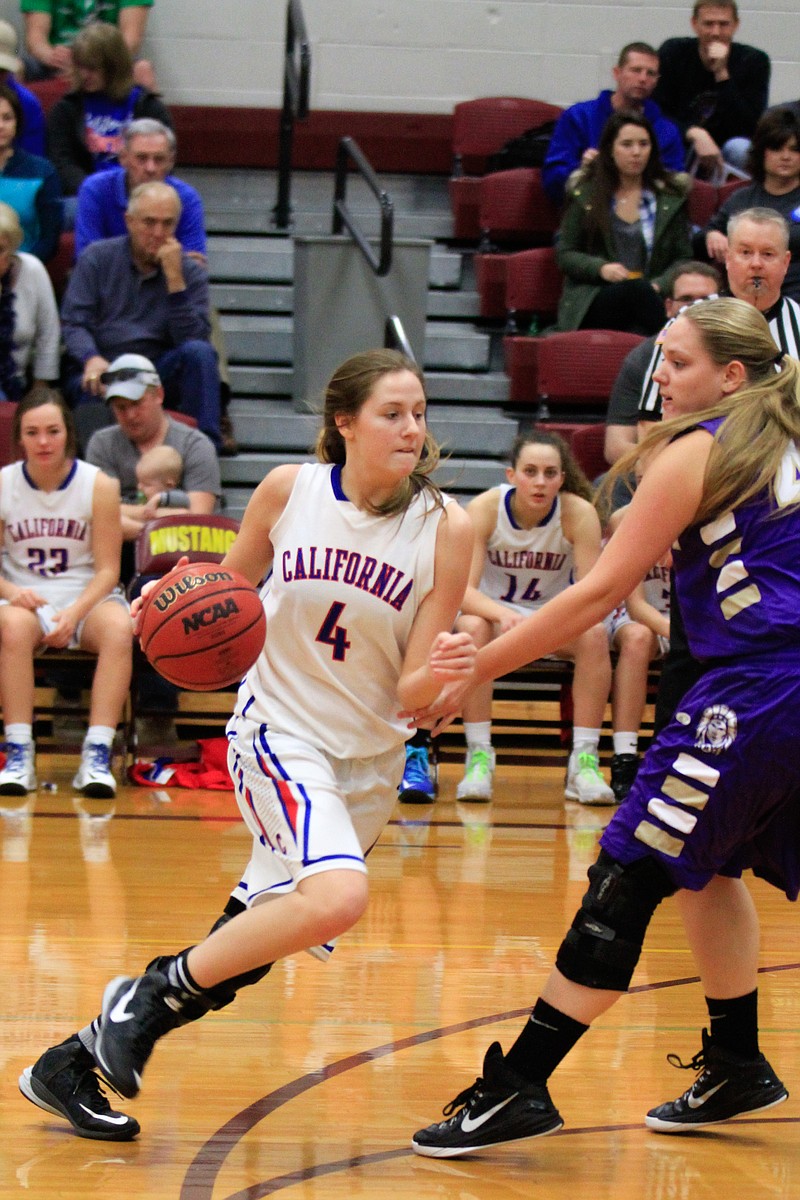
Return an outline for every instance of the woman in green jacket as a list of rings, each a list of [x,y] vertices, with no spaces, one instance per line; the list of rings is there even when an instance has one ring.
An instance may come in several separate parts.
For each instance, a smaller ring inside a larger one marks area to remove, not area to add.
[[[661,281],[675,262],[692,256],[686,207],[690,183],[689,177],[664,170],[651,124],[642,114],[620,110],[612,115],[605,126],[596,155],[572,179],[568,189],[568,204],[561,224],[556,249],[558,263],[565,277],[558,315],[558,329],[607,328],[650,335],[658,331],[667,320],[661,293]]]

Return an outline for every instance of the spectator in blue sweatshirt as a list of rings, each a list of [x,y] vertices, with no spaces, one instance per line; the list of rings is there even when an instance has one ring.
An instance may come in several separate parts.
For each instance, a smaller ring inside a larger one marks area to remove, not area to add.
[[[566,109],[556,124],[542,169],[542,178],[544,189],[553,202],[560,205],[564,201],[566,184],[570,175],[581,166],[586,166],[596,154],[603,128],[611,115],[620,110],[637,112],[645,116],[653,127],[663,166],[669,170],[680,171],[684,167],[685,151],[679,128],[664,115],[658,105],[650,98],[659,80],[659,60],[657,51],[645,42],[631,42],[621,50],[613,75],[616,83],[616,90],[605,89],[594,99],[577,103]]]

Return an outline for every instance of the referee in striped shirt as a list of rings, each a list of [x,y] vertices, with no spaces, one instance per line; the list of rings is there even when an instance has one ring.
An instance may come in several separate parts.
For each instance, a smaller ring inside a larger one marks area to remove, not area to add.
[[[800,304],[780,293],[790,260],[788,224],[781,214],[770,208],[751,208],[736,214],[729,222],[726,261],[729,294],[753,305],[764,314],[778,349],[796,359],[800,359]],[[647,423],[661,419],[661,401],[658,386],[652,378],[662,358],[660,351],[651,361],[643,384],[639,410],[640,432],[647,432]]]

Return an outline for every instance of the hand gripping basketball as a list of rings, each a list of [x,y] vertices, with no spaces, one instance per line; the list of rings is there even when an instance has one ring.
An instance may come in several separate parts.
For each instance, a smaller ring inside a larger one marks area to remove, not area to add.
[[[239,681],[253,664],[263,648],[266,632],[266,618],[258,591],[240,573],[215,563],[193,563],[174,568],[155,585],[144,600],[140,628],[140,644],[149,662],[166,679],[184,689],[202,691],[225,687]]]

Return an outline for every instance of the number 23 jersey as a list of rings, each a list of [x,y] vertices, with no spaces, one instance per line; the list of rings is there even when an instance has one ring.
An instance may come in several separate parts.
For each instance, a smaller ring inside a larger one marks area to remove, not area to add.
[[[67,605],[82,592],[94,576],[94,560],[92,546],[92,520],[94,487],[100,469],[76,458],[61,486],[50,492],[41,490],[34,484],[22,462],[6,465],[0,472],[0,519],[3,523],[4,539],[3,576],[23,588],[33,588],[57,608]]]
[[[436,536],[442,512],[425,493],[415,498],[405,513],[383,518],[359,510],[342,492],[339,466],[303,464],[283,512],[271,532],[275,558],[264,602],[268,632],[264,649],[241,686],[235,711],[252,722],[266,722],[270,730],[292,733],[338,759],[372,758],[402,743],[408,736],[407,721],[398,719],[397,687],[409,635],[418,608],[433,586]]]

